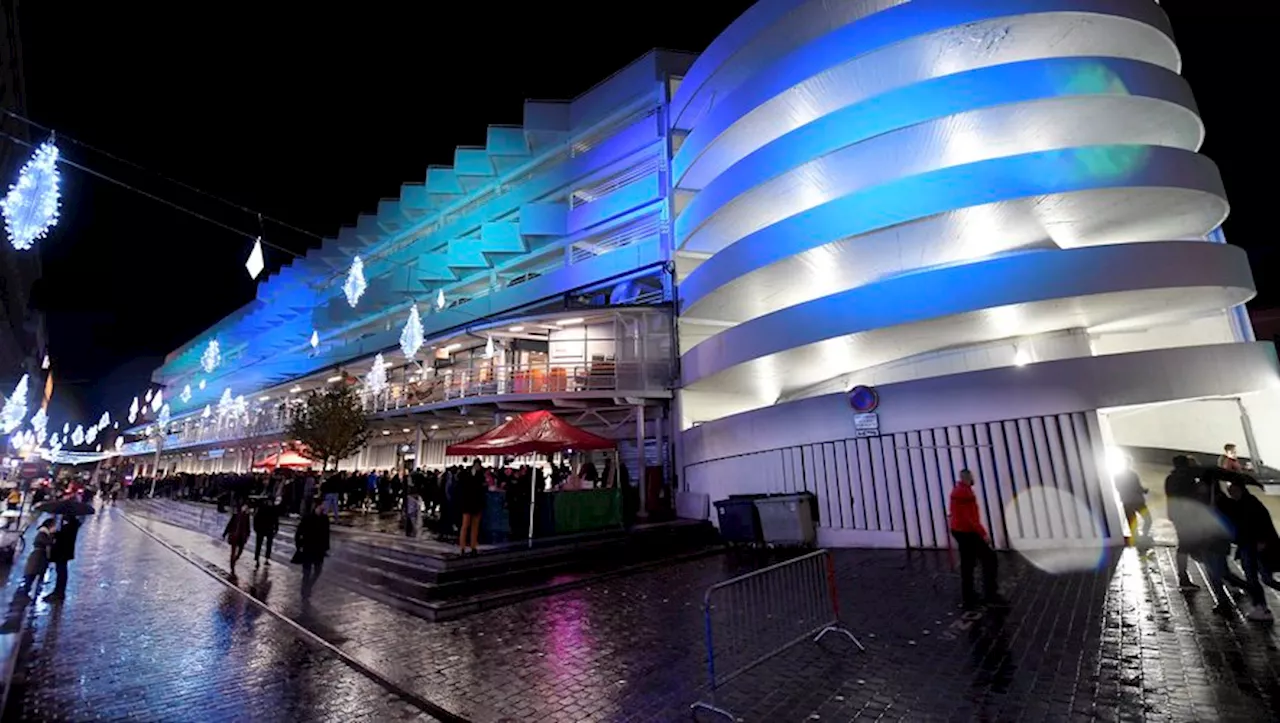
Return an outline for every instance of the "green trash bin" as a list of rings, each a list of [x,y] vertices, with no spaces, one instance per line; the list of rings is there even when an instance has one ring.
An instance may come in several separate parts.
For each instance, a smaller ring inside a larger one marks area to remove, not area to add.
[[[816,528],[814,524],[812,510],[812,494],[794,494],[770,496],[756,499],[755,503],[759,516],[762,535],[765,544],[802,546],[813,547],[816,543]]]

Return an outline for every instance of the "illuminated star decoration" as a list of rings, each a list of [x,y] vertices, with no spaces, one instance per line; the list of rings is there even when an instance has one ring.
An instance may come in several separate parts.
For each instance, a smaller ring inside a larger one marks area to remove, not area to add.
[[[84,443],[85,435],[82,425],[77,425],[73,431],[71,437],[71,439],[73,446],[79,446]]]
[[[354,256],[350,269],[343,287],[343,291],[350,306],[354,309],[367,288],[363,267],[363,263],[359,256]]]
[[[183,389],[179,396],[180,399],[184,404],[189,403],[192,397],[192,392],[191,388],[189,384],[186,384]]]
[[[134,397],[129,408],[128,420],[131,424],[135,422],[137,418],[139,410],[139,402],[137,397]],[[66,427],[64,427],[64,434],[66,431]]]
[[[18,429],[24,422],[28,409],[27,399],[28,391],[29,375],[24,375],[17,384],[11,396],[6,399],[0,411],[0,429],[4,434],[8,434]]]
[[[387,365],[381,353],[376,355],[371,368],[365,378],[365,384],[370,392],[374,394],[379,394],[387,388]]]
[[[60,152],[51,140],[40,145],[19,172],[17,182],[10,186],[8,193],[0,202],[0,213],[4,215],[6,231],[14,248],[18,250],[29,250],[36,241],[44,237],[59,219],[60,192],[60,175],[56,166]]]
[[[163,391],[158,389],[151,402],[151,408],[153,412],[158,412],[163,405]]]
[[[219,342],[215,339],[211,339],[208,344],[200,359],[201,366],[206,373],[212,373],[221,363],[221,355]]]
[[[408,319],[402,330],[399,340],[401,350],[406,358],[413,359],[416,353],[424,345],[424,330],[416,304],[412,304]]]

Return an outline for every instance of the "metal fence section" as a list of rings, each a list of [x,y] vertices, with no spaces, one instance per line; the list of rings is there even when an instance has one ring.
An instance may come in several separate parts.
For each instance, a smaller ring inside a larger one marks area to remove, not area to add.
[[[859,640],[841,624],[833,558],[829,550],[820,550],[712,585],[704,595],[705,640],[710,702],[699,701],[691,706],[694,716],[702,709],[734,720],[733,714],[716,704],[716,691],[734,678],[799,643],[809,639],[816,643],[831,631],[846,636],[861,650],[866,651]]]

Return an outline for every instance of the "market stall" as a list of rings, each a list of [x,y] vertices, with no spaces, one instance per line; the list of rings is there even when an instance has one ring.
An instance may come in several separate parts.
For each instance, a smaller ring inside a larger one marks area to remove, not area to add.
[[[447,447],[446,454],[452,456],[516,456],[530,454],[552,454],[573,451],[616,450],[616,442],[575,427],[548,411],[536,411],[515,416],[503,424],[473,439]],[[605,487],[598,489],[576,489],[546,492],[537,490],[531,480],[529,514],[529,540],[536,535],[565,534],[622,526],[622,506],[621,487],[616,478],[618,466],[616,458],[612,466],[614,479],[605,480]]]

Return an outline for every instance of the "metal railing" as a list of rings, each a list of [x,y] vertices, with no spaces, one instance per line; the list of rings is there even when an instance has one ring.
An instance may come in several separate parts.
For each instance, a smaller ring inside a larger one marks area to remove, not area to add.
[[[859,640],[841,624],[833,558],[829,550],[820,550],[712,585],[704,594],[705,643],[710,702],[699,701],[691,706],[692,714],[704,710],[735,720],[735,716],[716,702],[717,690],[736,677],[812,636],[813,643],[833,632],[846,636],[861,650],[866,651]]]

